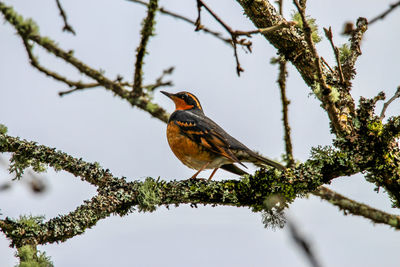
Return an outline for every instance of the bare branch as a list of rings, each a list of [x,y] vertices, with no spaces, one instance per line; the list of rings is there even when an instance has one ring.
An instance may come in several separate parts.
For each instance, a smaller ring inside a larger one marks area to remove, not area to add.
[[[155,20],[155,16],[158,6],[158,0],[150,0],[148,7],[147,17],[143,21],[143,26],[141,32],[141,40],[139,45],[136,50],[137,51],[136,58],[132,92],[132,97],[135,98],[142,96],[143,92],[142,91],[142,84],[143,74],[142,72],[143,60],[146,53],[146,47],[148,43],[150,37],[153,33],[153,28],[155,23],[154,18]]]
[[[399,7],[400,5],[400,1],[396,2],[398,3],[391,4],[387,10],[381,14],[375,17],[369,21],[369,24],[372,24],[379,20],[383,19],[397,7]]]
[[[235,60],[236,62],[236,71],[238,76],[240,76],[240,73],[244,71],[240,64],[237,51],[237,44],[239,44],[247,47],[247,48],[251,53],[251,47],[252,43],[250,41],[242,39],[240,41],[237,39],[238,35],[235,35],[233,30],[225,23],[220,19],[218,15],[214,12],[201,0],[197,0],[198,17],[196,21],[196,30],[202,29],[201,28],[201,8],[204,7],[213,18],[231,35],[231,43],[233,47]]]
[[[385,117],[385,114],[386,110],[391,103],[395,100],[400,97],[400,86],[399,86],[396,91],[394,95],[386,102],[384,104],[382,110],[380,114],[380,118],[381,122]]]
[[[196,21],[193,20],[184,16],[173,12],[168,10],[163,7],[161,7],[157,9],[161,14],[168,15],[175,18],[186,22],[195,26],[197,26]],[[209,29],[203,25],[202,25],[201,29],[202,31],[212,35],[217,38],[230,45],[231,43],[231,39],[226,38],[222,37],[222,34],[220,33]],[[126,0],[128,1],[137,3],[148,7],[148,3],[145,2],[140,0]]]
[[[63,31],[66,31],[72,33],[73,35],[77,35],[76,34],[73,28],[67,21],[67,17],[66,13],[63,8],[60,2],[60,0],[56,0],[56,3],[60,13],[61,18],[62,17],[64,24]]]
[[[321,59],[322,61],[325,65],[330,71],[332,73],[336,73],[334,71],[330,66],[326,60],[321,56]]]
[[[339,50],[334,44],[333,40],[333,36],[332,31],[330,26],[329,29],[324,28],[325,35],[328,39],[329,40],[333,50],[336,58],[338,71],[340,83],[345,86],[345,82],[342,70],[340,58],[339,54]]]
[[[173,86],[173,85],[172,81],[169,81],[163,82],[163,80],[166,75],[170,75],[174,71],[174,67],[170,67],[170,68],[164,70],[161,75],[157,78],[155,83],[153,84],[147,85],[142,87],[151,92],[152,92],[159,88],[160,87],[169,86]]]
[[[294,25],[296,23],[292,22],[281,21],[276,24],[269,27],[266,27],[250,31],[246,31],[234,30],[227,24],[210,8],[201,0],[197,0],[198,17],[195,24],[196,26],[196,30],[202,29],[201,20],[201,8],[204,7],[213,18],[231,35],[231,43],[233,47],[234,51],[234,55],[236,63],[236,71],[238,76],[240,76],[240,73],[244,71],[240,64],[237,51],[237,45],[243,46],[247,48],[250,53],[251,51],[252,42],[248,40],[244,39],[238,39],[239,36],[244,36],[251,37],[251,35],[256,34],[262,33],[263,34],[267,34],[285,27],[289,27]]]
[[[400,216],[391,214],[385,212],[371,207],[365,204],[357,202],[342,195],[325,187],[321,186],[315,191],[311,193],[315,195],[338,207],[339,209],[344,211],[345,215],[349,213],[355,216],[360,216],[366,218],[370,220],[374,223],[381,224],[385,224],[390,226],[396,229],[400,229]]]
[[[310,245],[303,235],[301,235],[296,225],[290,220],[288,220],[288,225],[290,232],[290,234],[293,240],[298,247],[303,251],[310,263],[312,267],[319,267],[321,266],[316,258],[315,254]]]
[[[39,63],[38,59],[34,56],[32,51],[33,47],[26,38],[22,38],[22,40],[29,58],[30,62],[30,64],[41,72],[55,79],[68,85],[68,86],[74,88],[70,91],[80,90],[88,88],[91,88],[95,87],[100,85],[97,83],[84,83],[80,81],[72,81],[61,75],[44,67]]]

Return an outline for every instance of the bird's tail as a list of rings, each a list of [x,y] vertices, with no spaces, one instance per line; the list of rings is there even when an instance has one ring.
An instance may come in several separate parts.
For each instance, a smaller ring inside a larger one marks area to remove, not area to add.
[[[286,170],[286,167],[279,163],[267,158],[256,153],[251,153],[251,157],[249,159],[250,162],[259,167],[271,166],[277,169],[282,171]]]

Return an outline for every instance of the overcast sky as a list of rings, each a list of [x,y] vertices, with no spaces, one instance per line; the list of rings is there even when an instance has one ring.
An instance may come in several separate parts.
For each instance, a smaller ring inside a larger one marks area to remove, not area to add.
[[[168,146],[165,133],[166,125],[101,88],[85,90],[60,98],[57,93],[68,88],[63,84],[52,80],[31,67],[21,41],[9,23],[1,23],[0,28],[0,122],[8,126],[10,135],[36,141],[90,162],[98,162],[117,176],[126,176],[128,180],[142,180],[148,176],[166,179],[186,179],[194,173],[175,158]],[[152,213],[133,213],[123,217],[114,216],[100,221],[83,235],[75,237],[62,244],[53,244],[40,247],[50,256],[57,266],[309,266],[302,254],[293,244],[286,229],[274,231],[264,228],[259,214],[244,208],[220,207],[200,207],[196,210],[183,205],[178,208],[160,208]],[[156,37],[151,38],[144,66],[144,84],[152,83],[167,67],[176,66],[172,77],[175,86],[163,90],[174,92],[186,90],[198,96],[206,114],[246,145],[272,158],[279,159],[284,150],[279,91],[276,83],[278,67],[269,64],[270,58],[276,56],[276,50],[261,36],[253,36],[253,54],[239,50],[240,63],[245,70],[239,79],[236,74],[232,48],[208,34],[194,31],[194,26],[157,13]],[[105,70],[105,75],[113,80],[119,74],[132,81],[135,50],[139,42],[140,23],[145,15],[144,7],[127,1],[61,1],[76,32],[76,36],[62,32],[62,22],[54,1],[36,1],[8,0],[21,15],[35,19],[39,26],[41,34],[50,37],[66,50],[74,49],[76,57],[95,68]],[[338,209],[311,195],[308,199],[297,199],[287,212],[311,243],[323,266],[399,266],[400,234],[385,226],[374,225],[365,219],[342,215]],[[357,74],[352,91],[355,100],[360,96],[373,97],[383,89],[390,97],[400,84],[399,65],[400,60],[399,41],[400,9],[370,27],[365,36],[362,46],[363,55],[357,62]],[[47,219],[70,212],[95,195],[95,188],[64,172],[56,173],[50,169],[43,175],[50,189],[43,195],[33,195],[24,181],[15,182],[10,190],[0,192],[1,216],[17,217],[22,214],[45,215]],[[291,101],[290,112],[295,158],[302,161],[308,158],[312,147],[331,144],[327,117],[294,68],[289,64],[288,95]],[[385,10],[392,1],[355,0],[351,1],[309,1],[307,13],[314,17],[322,28],[332,26],[336,45],[347,41],[339,34],[345,21],[354,21],[360,16],[371,18]],[[387,195],[382,191],[378,194],[373,191],[374,186],[364,181],[362,174],[333,180],[329,187],[354,199],[393,213],[398,213],[398,209],[391,209]],[[205,1],[234,29],[251,30],[255,26],[243,15],[243,10],[234,0]],[[44,65],[74,79],[86,79],[70,67],[39,49],[35,48],[35,53]],[[163,0],[160,5],[195,19],[197,10],[195,1]],[[4,235],[0,235],[0,266],[12,266],[17,262]],[[334,58],[328,41],[324,39],[317,47],[320,54],[334,66]],[[173,111],[173,103],[157,91],[154,100],[169,111]],[[214,29],[224,31],[203,11],[202,23]],[[0,184],[13,178],[0,164]],[[399,114],[400,106],[399,102],[390,105],[387,115]],[[221,170],[215,176],[215,180],[238,177]],[[289,16],[294,8],[290,1],[285,1],[285,17]]]

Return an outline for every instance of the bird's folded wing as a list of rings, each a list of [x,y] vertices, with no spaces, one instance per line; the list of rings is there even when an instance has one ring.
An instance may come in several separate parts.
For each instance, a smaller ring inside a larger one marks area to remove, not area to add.
[[[231,160],[240,164],[245,167],[234,154],[231,150],[229,142],[222,134],[218,132],[218,128],[213,127],[213,125],[205,123],[200,123],[195,120],[175,120],[176,125],[178,125],[182,133],[184,134],[192,140],[207,149],[215,153],[225,157]]]

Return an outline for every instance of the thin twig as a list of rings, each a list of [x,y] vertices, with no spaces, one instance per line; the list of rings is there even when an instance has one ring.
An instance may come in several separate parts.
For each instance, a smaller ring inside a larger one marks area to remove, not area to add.
[[[396,229],[400,229],[399,225],[400,221],[400,216],[398,215],[390,214],[380,210],[371,207],[365,204],[357,202],[323,186],[321,186],[315,191],[311,193],[318,196],[322,199],[327,201],[332,204],[338,207],[339,209],[344,211],[346,215],[349,213],[355,216],[360,216],[368,219],[377,224],[385,224],[390,226]]]
[[[94,80],[106,89],[111,91],[123,99],[127,100],[131,105],[144,110],[154,117],[166,122],[168,121],[169,115],[165,110],[156,103],[152,102],[151,97],[143,96],[136,98],[131,98],[131,91],[127,90],[119,82],[115,82],[105,76],[103,72],[95,69],[87,65],[74,56],[72,53],[64,51],[54,41],[47,37],[42,37],[36,28],[33,21],[24,19],[10,7],[0,2],[0,11],[4,16],[4,17],[17,31],[19,36],[24,40],[31,40],[55,56],[62,59],[67,63],[75,67],[79,71]]]
[[[312,248],[309,243],[299,231],[297,226],[290,220],[287,221],[290,233],[291,236],[296,245],[303,251],[310,263],[312,267],[319,267],[321,266],[318,261]]]
[[[163,82],[164,77],[167,75],[171,75],[174,70],[174,67],[170,67],[170,68],[164,70],[160,76],[160,77],[157,78],[155,83],[148,85],[142,87],[146,89],[149,91],[154,92],[157,88],[165,86],[173,86],[173,85],[172,81],[169,81]]]
[[[73,35],[77,35],[76,34],[73,28],[67,21],[67,17],[66,13],[63,8],[61,4],[60,0],[56,0],[56,3],[60,13],[60,15],[62,18],[64,22],[63,32],[64,31],[66,31],[72,33]]]
[[[140,97],[142,94],[142,83],[143,75],[142,70],[143,64],[143,60],[146,53],[146,47],[148,43],[150,37],[153,33],[153,28],[155,23],[154,18],[155,20],[155,16],[158,6],[158,0],[150,0],[148,7],[147,17],[143,21],[143,26],[141,32],[141,40],[139,45],[136,50],[137,51],[136,58],[134,76],[134,81],[132,91],[132,97]]]
[[[196,21],[196,30],[202,29],[201,28],[201,8],[204,7],[213,18],[231,35],[231,43],[233,47],[235,60],[236,62],[236,71],[238,76],[240,76],[240,73],[244,71],[240,64],[237,51],[237,46],[238,42],[237,38],[238,36],[234,34],[234,31],[225,23],[220,19],[218,15],[214,12],[201,0],[197,0],[197,3],[198,17]],[[249,41],[245,42],[243,39],[241,45],[246,45],[249,51],[251,51],[251,47],[252,43]]]
[[[67,95],[73,93],[77,91],[88,89],[94,88],[100,86],[102,86],[98,83],[92,83],[91,86],[80,87],[76,87],[72,89],[63,91],[59,91],[58,94],[61,97],[65,95]]]
[[[334,73],[334,71],[330,66],[326,60],[324,59],[325,58],[321,56],[321,59],[325,66],[329,69],[331,73]]]
[[[397,7],[399,7],[400,5],[400,1],[396,2],[398,3],[391,4],[387,10],[381,14],[370,20],[369,19],[369,24],[372,24],[381,19],[383,19]]]
[[[297,0],[293,0],[294,3],[298,11],[301,16],[303,23],[303,29],[305,34],[305,38],[309,48],[313,57],[318,79],[318,82],[322,90],[321,95],[321,99],[327,112],[334,129],[337,133],[341,133],[345,131],[345,130],[340,121],[338,116],[339,112],[330,98],[331,88],[326,84],[324,76],[322,72],[321,61],[319,56],[317,52],[313,41],[311,35],[312,31],[307,21],[305,10],[305,2],[307,1],[302,1],[302,7]]]
[[[168,10],[161,6],[158,10],[161,14],[168,15],[175,18],[186,22],[195,26],[196,26],[196,21],[193,20],[184,16]],[[214,31],[211,30],[207,28],[203,25],[200,26],[202,26],[201,30],[207,33],[212,35],[217,38],[228,44],[231,44],[231,40],[228,38],[224,38],[221,33]],[[140,0],[126,0],[128,1],[140,4],[148,7],[148,3],[145,2]]]
[[[394,95],[386,102],[384,104],[382,110],[380,114],[380,118],[381,122],[385,117],[385,114],[386,110],[391,103],[395,100],[400,97],[400,86],[399,86],[396,91]]]
[[[286,155],[287,167],[290,168],[295,166],[293,154],[292,144],[291,137],[291,129],[289,124],[288,113],[288,107],[291,102],[287,99],[286,92],[286,78],[288,74],[286,67],[286,61],[283,57],[279,57],[279,74],[277,82],[278,82],[280,90],[282,107],[284,132],[284,136]],[[282,16],[283,8],[283,0],[278,0],[279,11]]]
[[[337,63],[339,78],[340,82],[343,86],[345,83],[345,82],[342,70],[340,58],[339,54],[339,50],[334,44],[333,40],[333,36],[332,31],[330,26],[329,29],[323,28],[326,36],[330,42],[330,43],[335,55]]]
[[[197,0],[198,17],[196,21],[196,30],[202,29],[201,20],[201,8],[204,7],[211,16],[231,35],[231,43],[233,47],[236,64],[236,71],[238,76],[240,76],[240,73],[244,71],[240,64],[237,49],[237,44],[246,47],[251,53],[252,42],[248,40],[244,39],[238,39],[239,36],[245,36],[250,37],[254,34],[267,34],[273,31],[279,30],[283,27],[289,27],[294,25],[294,22],[284,22],[282,21],[270,27],[247,31],[234,30],[227,24],[210,8],[201,0]]]
[[[82,90],[88,88],[92,88],[100,85],[97,83],[84,83],[80,81],[72,81],[61,75],[56,72],[50,70],[41,65],[36,57],[34,56],[32,51],[33,47],[25,37],[21,36],[24,46],[29,58],[30,64],[35,68],[46,75],[51,77],[68,85],[68,86],[73,88],[72,91],[78,90]]]

